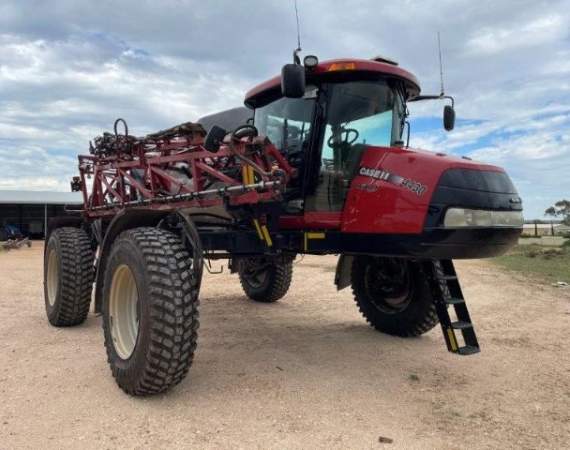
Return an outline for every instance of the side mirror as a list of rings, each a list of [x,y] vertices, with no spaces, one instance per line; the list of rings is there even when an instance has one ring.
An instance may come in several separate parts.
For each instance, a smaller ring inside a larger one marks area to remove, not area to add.
[[[444,128],[446,131],[450,131],[454,129],[455,121],[455,112],[452,106],[448,105],[446,105],[445,107],[444,105],[443,118],[443,124]]]
[[[296,64],[287,64],[282,67],[281,82],[281,90],[284,97],[289,98],[302,98],[305,92],[305,69],[302,65]]]

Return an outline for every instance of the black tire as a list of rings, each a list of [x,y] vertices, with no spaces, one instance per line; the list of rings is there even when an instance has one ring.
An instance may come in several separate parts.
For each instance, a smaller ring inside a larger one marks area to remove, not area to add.
[[[257,257],[253,258],[243,258],[238,261],[238,270],[240,283],[246,295],[252,300],[264,303],[273,303],[285,296],[291,284],[293,268],[293,259],[288,257],[284,257],[277,259],[271,259],[263,257]]]
[[[52,232],[47,243],[44,255],[44,295],[46,311],[49,322],[54,326],[59,327],[73,326],[83,323],[88,316],[94,277],[94,254],[88,234],[80,228],[62,227]]]
[[[370,325],[380,332],[403,337],[418,336],[430,330],[438,323],[438,319],[428,278],[419,262],[402,259],[359,256],[354,259],[352,270],[352,287],[355,300],[360,311]]]
[[[130,395],[141,396],[164,392],[182,381],[188,373],[197,344],[199,279],[195,275],[192,258],[180,239],[176,234],[161,229],[142,227],[123,232],[113,244],[105,269],[103,295],[103,323],[106,351],[113,376],[121,389]],[[115,305],[125,301],[121,294],[118,281],[113,285],[115,274],[124,271],[126,266],[130,272],[135,285],[136,323],[132,328],[136,334],[130,355],[125,350],[125,346],[119,346],[117,339],[122,313],[113,314]]]

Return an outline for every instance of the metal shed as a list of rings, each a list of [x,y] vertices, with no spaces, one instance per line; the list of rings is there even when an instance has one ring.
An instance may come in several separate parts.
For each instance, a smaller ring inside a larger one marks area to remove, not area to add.
[[[65,205],[76,205],[82,203],[82,198],[80,193],[63,192],[39,191],[0,190],[0,240],[3,231],[6,225],[16,226],[24,235],[34,239],[41,239],[44,237],[48,219],[51,217],[63,214]]]

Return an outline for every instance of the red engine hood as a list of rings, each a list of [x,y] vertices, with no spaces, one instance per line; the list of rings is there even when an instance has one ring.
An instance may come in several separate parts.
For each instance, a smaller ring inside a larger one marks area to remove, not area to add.
[[[368,147],[363,154],[358,172],[351,184],[341,219],[341,230],[346,232],[363,233],[393,233],[397,234],[414,233],[421,233],[432,195],[442,174],[448,169],[459,168],[486,171],[504,172],[502,168],[473,161],[468,159],[420,150],[394,147]]]

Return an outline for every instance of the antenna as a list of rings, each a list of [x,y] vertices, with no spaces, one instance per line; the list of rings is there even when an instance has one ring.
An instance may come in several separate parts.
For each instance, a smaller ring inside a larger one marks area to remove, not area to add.
[[[297,33],[297,47],[293,55],[295,64],[300,64],[300,59],[298,55],[298,53],[303,49],[301,49],[300,28],[298,9],[297,4],[297,0],[294,0],[294,6],[296,19]]]
[[[444,96],[445,94],[444,87],[443,68],[442,61],[441,42],[440,37],[440,33],[438,30],[437,35],[438,47],[439,61],[440,77],[441,87],[441,91],[440,96]]]

